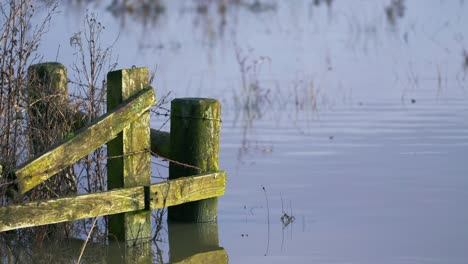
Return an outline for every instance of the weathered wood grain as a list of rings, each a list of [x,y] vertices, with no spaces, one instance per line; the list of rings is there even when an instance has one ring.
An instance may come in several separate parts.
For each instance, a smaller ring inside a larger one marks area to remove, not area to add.
[[[150,129],[151,145],[151,151],[157,155],[162,158],[170,158],[170,133],[168,132],[158,130],[154,129]]]
[[[45,201],[29,202],[25,204],[0,207],[0,231],[5,231],[20,228],[51,224],[99,216],[133,211],[145,209],[144,194],[144,187],[135,187],[131,188],[76,196],[72,197],[60,198]]]
[[[221,106],[220,102],[214,99],[206,98],[176,98],[171,103],[170,153],[170,158],[179,163],[171,162],[169,165],[169,179],[175,179],[181,177],[200,174],[215,171],[219,171],[218,156],[219,158],[219,150],[221,119]],[[217,198],[212,198],[172,207],[168,209],[168,218],[173,221],[190,222],[205,222],[216,221],[217,215],[218,202]],[[181,164],[188,164],[195,167],[189,167]]]
[[[223,170],[219,172],[191,177],[185,177],[160,183],[153,184],[147,187],[143,186],[123,189],[117,189],[105,192],[95,193],[63,198],[59,198],[46,201],[29,202],[21,205],[13,205],[0,207],[0,232],[20,228],[70,221],[99,216],[138,211],[148,209],[154,210],[160,208],[213,197],[219,196],[224,194],[226,182],[226,174]],[[150,190],[146,193],[145,188]]]
[[[151,182],[151,156],[149,151],[150,147],[150,116],[149,109],[142,114],[132,123],[124,128],[115,139],[111,140],[107,145],[107,155],[117,157],[107,161],[107,166],[108,176],[107,181],[109,189],[134,187],[139,186],[148,186]],[[143,89],[149,85],[149,71],[147,67],[140,68],[124,69],[107,73],[107,108],[109,112],[118,105]],[[147,211],[138,212],[113,215],[108,218],[108,230],[109,236],[124,241],[131,243],[136,240],[140,242],[147,240],[151,237],[151,212]]]
[[[84,156],[117,136],[123,129],[136,120],[152,106],[155,102],[154,89],[150,87],[145,89],[133,97],[128,101],[122,104],[113,111],[103,116],[94,122],[88,127],[68,136],[68,141],[52,148],[36,158],[27,162],[15,170],[15,174],[18,180],[18,185],[19,193],[24,193],[46,180],[64,168],[73,164]]]
[[[170,158],[170,132],[167,132],[151,128],[150,130],[151,146],[151,152],[162,158]],[[89,119],[86,113],[78,111],[73,114],[72,127],[73,125],[74,130],[78,130],[82,128],[88,124],[85,122]]]
[[[194,201],[197,201],[223,195],[225,191],[226,181],[226,173],[223,171],[200,175],[196,176],[184,177],[153,185],[150,188],[150,208],[153,210],[159,208],[172,206]]]
[[[25,91],[26,95],[28,120],[28,132],[31,142],[30,150],[32,155],[37,155],[46,149],[51,145],[61,141],[67,134],[71,132],[70,120],[66,110],[69,106],[69,101],[67,69],[64,65],[56,62],[46,62],[32,65],[28,69],[28,85]]]

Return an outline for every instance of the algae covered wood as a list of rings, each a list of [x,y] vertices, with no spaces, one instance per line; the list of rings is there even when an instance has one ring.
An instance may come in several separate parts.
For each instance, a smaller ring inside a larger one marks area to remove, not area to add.
[[[31,65],[28,69],[27,80],[27,87],[25,90],[25,97],[27,118],[26,118],[28,125],[26,134],[29,140],[29,157],[36,156],[54,144],[61,142],[74,130],[73,111],[69,101],[68,87],[67,68],[62,64],[55,62],[48,62]],[[61,169],[52,180],[48,182],[47,195],[53,196],[72,193],[77,193],[76,187],[74,183],[76,178],[72,166]]]
[[[28,86],[26,90],[26,101],[28,106],[27,111],[29,116],[28,121],[29,136],[31,141],[31,146],[30,150],[33,155],[37,155],[49,146],[62,140],[71,130],[70,122],[68,114],[69,100],[67,70],[64,65],[56,62],[48,62],[31,65],[28,69]]]
[[[117,189],[105,192],[86,194],[73,197],[58,198],[46,201],[35,201],[20,205],[13,205],[0,207],[0,232],[20,228],[71,221],[80,219],[112,214],[137,211],[149,208],[153,210],[167,206],[223,195],[225,191],[226,174],[224,171],[192,177],[186,177],[170,181],[153,184],[148,187],[144,186],[122,189]]]
[[[154,129],[150,129],[151,145],[151,151],[157,155],[162,158],[170,158],[170,133],[168,132],[158,130]]]
[[[151,148],[151,152],[162,158],[169,158],[170,152],[170,132],[161,131],[156,129],[150,128]],[[80,129],[87,125],[88,116],[86,113],[78,111],[79,112],[75,112],[72,118],[72,125],[75,131],[76,130]]]
[[[151,156],[149,151],[151,146],[150,137],[150,117],[149,108],[133,122],[122,130],[115,139],[111,140],[107,145],[107,153],[109,157],[115,157],[108,160],[107,164],[108,176],[107,184],[109,189],[118,188],[125,188],[138,186],[149,185],[151,181]],[[149,73],[148,68],[132,68],[109,72],[107,76],[107,108],[109,112],[112,109],[149,85]],[[151,236],[151,211],[140,211],[110,216],[108,219],[108,227],[109,237],[115,238],[129,242],[143,239],[148,240]]]
[[[225,249],[219,249],[217,250],[199,253],[193,255],[187,258],[180,261],[173,262],[171,263],[184,264],[192,264],[213,263],[229,263],[229,260],[228,255]]]
[[[88,194],[71,197],[60,198],[44,201],[36,201],[23,204],[0,207],[0,232],[20,228],[51,224],[106,215],[145,209],[145,199],[144,186],[103,192]]]
[[[155,102],[154,90],[150,87],[138,93],[131,99],[120,105],[113,111],[99,118],[88,127],[82,129],[74,134],[69,135],[68,140],[60,145],[52,147],[51,149],[34,159],[25,163],[14,171],[18,181],[18,188],[20,193],[24,193],[44,181],[64,168],[73,164],[87,154],[114,138],[127,126],[136,120],[152,106]]]
[[[190,177],[185,177],[156,184],[150,186],[149,202],[151,210],[186,203],[219,196],[223,195],[225,191],[226,181],[226,174],[223,170],[219,172],[212,173]]]
[[[169,168],[169,178],[174,179],[185,176],[195,175],[210,172],[215,172],[219,170],[218,162],[219,150],[219,143],[221,120],[221,105],[217,100],[205,98],[180,98],[172,100],[171,105],[170,158],[178,163],[171,162]],[[179,205],[168,208],[168,218],[175,221],[200,222],[204,222],[215,221],[217,217],[217,208],[218,202],[217,197]],[[191,165],[190,167],[183,164]]]
[[[82,195],[74,197],[59,198],[46,201],[31,202],[21,205],[15,205],[0,207],[0,231],[5,231],[13,229],[75,220],[103,215],[113,214],[141,210],[145,209],[145,187],[140,186],[131,188],[114,190],[105,192]],[[186,177],[171,181],[154,184],[149,187],[149,205],[152,210],[172,205],[223,195],[225,190],[226,176],[224,171],[192,177]]]

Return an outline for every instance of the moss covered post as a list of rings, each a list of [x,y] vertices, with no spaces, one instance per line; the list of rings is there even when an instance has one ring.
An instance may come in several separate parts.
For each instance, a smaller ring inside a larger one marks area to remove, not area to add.
[[[74,123],[70,109],[68,86],[67,70],[65,66],[56,62],[46,62],[32,65],[28,69],[28,79],[26,95],[28,122],[29,151],[30,157],[35,156],[41,153],[52,145],[65,139],[73,129],[72,124]],[[44,183],[40,188],[44,188],[42,192],[44,198],[77,192],[75,177],[74,172],[72,167],[68,167],[58,173],[56,177]]]
[[[70,132],[71,128],[68,124],[69,122],[67,114],[69,102],[67,71],[65,66],[56,62],[49,62],[32,65],[28,68],[28,87],[27,91],[28,115],[28,119],[30,130],[29,132],[31,141],[31,154],[36,155],[53,144],[60,141]]]
[[[171,159],[177,161],[177,163],[171,162],[169,168],[169,179],[175,179],[181,177],[210,172],[215,172],[219,170],[218,161],[221,118],[221,105],[216,99],[194,98],[178,98],[171,102],[170,156]],[[203,200],[197,201],[174,206],[168,208],[168,218],[172,221],[193,222],[198,223],[205,222],[216,221],[217,217],[217,209],[218,201],[216,197]]]
[[[107,148],[109,159],[107,163],[108,177],[108,189],[133,187],[146,185],[150,185],[151,171],[151,166],[150,153],[146,150],[150,150],[150,114],[148,110],[136,121],[126,128],[114,139],[107,144]],[[109,72],[107,76],[107,111],[110,111],[136,93],[149,86],[149,79],[148,68],[133,68]],[[126,241],[128,246],[136,241],[145,241],[149,239],[151,235],[151,211],[145,210],[143,211],[133,212],[114,215],[110,215],[108,219],[108,230],[110,238]]]

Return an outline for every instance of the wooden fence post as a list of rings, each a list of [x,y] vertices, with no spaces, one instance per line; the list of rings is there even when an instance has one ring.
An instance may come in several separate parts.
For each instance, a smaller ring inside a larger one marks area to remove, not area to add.
[[[31,147],[31,154],[36,155],[53,144],[61,140],[70,132],[71,128],[68,124],[69,120],[67,115],[69,102],[68,87],[67,70],[65,66],[59,63],[53,62],[48,62],[31,65],[28,69],[28,79],[27,100],[29,108],[28,111],[29,118],[28,119],[30,131]]]
[[[126,128],[114,139],[107,144],[107,148],[109,159],[107,163],[108,173],[108,189],[133,187],[146,185],[150,185],[151,172],[150,147],[150,114],[148,110],[136,121]],[[124,101],[143,89],[148,87],[149,83],[149,79],[148,68],[133,68],[109,72],[107,76],[107,110],[108,112]],[[137,240],[145,240],[150,238],[151,234],[151,211],[145,210],[143,211],[133,212],[114,215],[110,215],[108,219],[108,227],[109,237],[127,241],[127,246],[133,243]]]
[[[169,178],[174,179],[185,176],[195,175],[210,172],[214,172],[219,170],[218,162],[221,115],[221,105],[216,99],[194,98],[178,98],[171,101],[170,158],[183,165],[171,162],[169,168]],[[218,202],[217,198],[209,198],[203,200],[192,202],[170,207],[168,209],[168,218],[173,221],[196,222],[205,222],[216,221],[217,217],[217,208]]]
[[[47,62],[31,65],[28,69],[28,86],[26,92],[26,99],[28,106],[28,131],[30,156],[36,156],[52,145],[63,140],[73,129],[72,126],[73,123],[71,115],[69,99],[68,86],[67,70],[65,66],[57,62]],[[47,197],[78,192],[77,191],[74,172],[72,167],[68,167],[59,173],[54,180],[49,181],[43,193]]]

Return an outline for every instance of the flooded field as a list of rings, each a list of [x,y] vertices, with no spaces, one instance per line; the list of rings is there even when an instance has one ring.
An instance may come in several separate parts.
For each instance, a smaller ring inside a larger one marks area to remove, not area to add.
[[[44,61],[58,61],[70,67],[77,59],[70,39],[81,30],[86,13],[94,13],[105,28],[102,38],[105,45],[112,45],[112,54],[119,68],[147,66],[155,72],[154,86],[159,99],[170,92],[169,97],[212,97],[222,101],[222,121],[220,167],[228,173],[227,193],[219,199],[219,218],[214,241],[226,250],[230,263],[467,263],[468,213],[464,205],[468,202],[468,52],[468,1],[411,0],[348,1],[316,0],[269,1],[116,1],[63,1],[39,49]],[[159,257],[154,262],[168,262],[178,242],[168,236],[171,226],[162,234],[162,241],[153,246]],[[152,116],[153,127],[169,130],[165,116]],[[159,165],[152,173],[165,176],[167,170]]]

